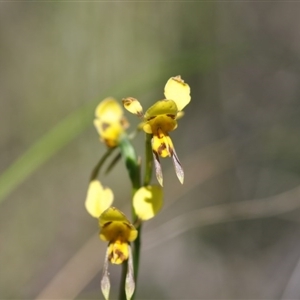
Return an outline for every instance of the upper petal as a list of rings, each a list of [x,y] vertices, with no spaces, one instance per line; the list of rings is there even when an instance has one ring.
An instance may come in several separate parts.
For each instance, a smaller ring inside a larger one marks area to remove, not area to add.
[[[190,88],[188,84],[184,83],[184,82],[179,75],[175,77],[171,77],[166,84],[164,90],[165,98],[173,100],[176,104],[179,111],[180,111],[189,103],[191,99],[190,92]]]
[[[158,101],[147,110],[145,114],[145,119],[149,120],[150,119],[156,116],[161,115],[171,115],[175,117],[176,117],[178,110],[176,103],[172,100],[165,99],[163,100]]]
[[[132,97],[126,97],[128,98],[123,98],[122,101],[125,108],[126,109],[133,114],[134,114],[140,117],[143,116],[143,109],[139,101],[136,99]]]
[[[96,218],[98,218],[102,213],[104,211],[109,207],[110,207],[113,201],[114,196],[112,190],[108,188],[103,188],[99,180],[94,180],[90,182],[85,202],[85,206],[90,215],[91,215]]]
[[[119,122],[122,119],[123,115],[123,111],[122,107],[118,102],[118,101],[113,98],[109,97],[100,102],[95,111],[95,116],[101,120],[103,122],[111,123],[115,122]]]

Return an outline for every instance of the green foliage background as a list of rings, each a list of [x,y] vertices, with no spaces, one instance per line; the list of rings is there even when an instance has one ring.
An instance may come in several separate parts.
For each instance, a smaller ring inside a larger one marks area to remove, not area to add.
[[[131,96],[138,98],[146,107],[155,101],[163,98],[163,88],[168,78],[179,74],[191,85],[192,101],[172,138],[186,173],[185,185],[181,186],[177,180],[170,160],[163,160],[165,187],[165,206],[160,214],[145,225],[137,299],[225,299],[299,298],[300,263],[299,220],[300,146],[299,63],[300,59],[299,18],[299,3],[217,2],[30,2],[0,3],[0,150],[0,299],[97,299],[101,298],[99,284],[105,244],[97,239],[97,224],[83,208],[90,172],[105,150],[92,125],[94,107],[106,96],[122,97]],[[109,175],[101,177],[103,183],[113,189],[116,196],[115,205],[130,214],[130,182],[123,165],[119,164]],[[111,267],[111,274],[114,293],[118,292],[119,268]],[[139,136],[135,143],[138,153],[143,156],[143,137]],[[139,121],[128,115],[133,128]]]

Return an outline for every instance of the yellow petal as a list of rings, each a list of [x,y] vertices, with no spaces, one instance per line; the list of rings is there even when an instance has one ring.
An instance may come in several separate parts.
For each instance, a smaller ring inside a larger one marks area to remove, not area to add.
[[[129,246],[127,242],[122,242],[118,240],[117,241],[109,244],[108,249],[109,256],[108,257],[109,261],[114,264],[121,264],[124,260],[128,259],[129,253]]]
[[[174,119],[177,114],[178,110],[176,103],[172,100],[165,99],[163,100],[158,101],[147,110],[145,114],[145,119],[149,120],[150,119],[159,115],[170,115],[170,117],[174,116]]]
[[[150,126],[149,122],[144,122],[138,125],[145,131],[143,132],[145,132],[149,134],[152,134],[153,133],[151,125]]]
[[[96,218],[98,218],[102,213],[104,211],[109,207],[110,207],[113,201],[113,193],[111,189],[107,188],[103,188],[101,184],[98,180],[94,180],[90,182],[85,202],[85,206],[90,215],[91,215]]]
[[[163,199],[163,195],[162,188],[159,186],[147,186],[145,187],[141,187],[135,194],[133,198],[133,206],[136,213],[139,218],[144,221],[153,218],[160,210],[162,206]]]
[[[97,115],[94,121],[94,125],[99,133],[101,141],[103,141],[109,147],[114,147],[118,145],[120,136],[129,125],[128,121],[126,119],[123,115],[123,110],[121,106],[115,99],[111,98],[106,98],[97,106],[95,114]]]
[[[95,111],[95,116],[103,122],[109,123],[118,122],[122,119],[123,114],[123,110],[121,105],[118,102],[118,101],[113,98],[109,97],[100,102]]]
[[[167,156],[171,157],[174,147],[171,139],[168,134],[164,133],[161,129],[157,129],[157,134],[153,135],[152,142],[152,149],[162,157],[167,157]]]
[[[190,88],[188,84],[184,83],[180,76],[176,76],[169,79],[165,86],[164,93],[166,98],[172,100],[176,103],[178,110],[180,111],[189,103],[191,99],[190,94]]]
[[[114,207],[111,207],[104,211],[100,218],[99,223],[101,227],[105,225],[108,222],[118,221],[130,224],[130,222],[126,217],[121,211]]]
[[[134,114],[140,117],[143,116],[143,109],[139,101],[136,99],[132,97],[126,97],[128,98],[123,98],[122,101],[125,108],[127,110],[133,114]]]
[[[135,240],[137,236],[137,231],[123,213],[113,206],[104,211],[101,215],[99,219],[99,225],[101,229],[100,232],[100,239],[107,241],[115,241],[119,240],[123,242],[129,242]]]
[[[148,125],[144,125],[143,129],[146,133],[150,133],[148,130],[147,126],[150,126],[151,128],[151,133],[156,134],[157,134],[158,131],[161,130],[166,133],[174,130],[177,126],[177,122],[175,119],[174,115],[159,115],[157,116],[152,118],[148,121],[147,122]]]

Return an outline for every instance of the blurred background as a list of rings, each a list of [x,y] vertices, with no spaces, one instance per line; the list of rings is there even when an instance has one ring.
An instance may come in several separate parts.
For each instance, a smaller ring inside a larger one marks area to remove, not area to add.
[[[170,159],[163,160],[165,205],[159,215],[145,224],[142,239],[141,265],[136,299],[300,299],[300,139],[300,84],[300,4],[289,2],[239,2],[123,2],[0,3],[0,10],[0,253],[0,299],[102,299],[99,284],[106,245],[98,239],[97,221],[89,216],[83,207],[91,171],[105,151],[92,124],[95,106],[105,97],[113,96],[119,99],[129,96],[138,98],[145,108],[163,97],[163,86],[171,76],[180,75],[191,86],[192,98],[178,127],[171,135],[185,172],[185,183],[181,186],[177,179]],[[130,182],[121,161],[108,176],[100,175],[101,182],[115,192],[115,205],[130,214]],[[121,268],[110,265],[112,300],[117,296]],[[143,156],[144,137],[141,133],[134,142],[138,153]],[[132,130],[138,123],[137,119],[127,114]]]

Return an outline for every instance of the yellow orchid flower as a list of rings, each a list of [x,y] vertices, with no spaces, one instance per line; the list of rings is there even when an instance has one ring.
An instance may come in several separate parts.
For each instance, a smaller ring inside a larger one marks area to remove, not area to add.
[[[103,188],[99,180],[94,180],[90,182],[85,202],[85,205],[86,209],[91,216],[97,218],[108,208],[110,207],[113,201],[114,196],[112,190],[108,188]]]
[[[103,276],[101,282],[101,289],[106,300],[109,296],[110,285],[108,269],[108,262],[115,264],[121,264],[123,261],[128,259],[128,267],[126,277],[125,290],[127,299],[130,299],[134,292],[135,284],[133,270],[133,264],[130,244],[128,244],[137,238],[138,232],[122,212],[114,207],[110,207],[102,213],[99,219],[100,233],[100,238],[105,241],[109,242],[104,263],[103,272]]]
[[[171,157],[174,165],[176,174],[180,182],[183,183],[184,179],[184,172],[181,165],[168,132],[175,130],[177,127],[177,121],[183,114],[182,110],[191,100],[189,85],[183,81],[179,75],[175,77],[171,77],[167,82],[164,89],[164,94],[166,99],[158,101],[153,105],[144,113],[141,105],[137,99],[130,97],[123,99],[123,105],[128,111],[140,117],[143,117],[142,129],[147,133],[153,135],[152,140],[152,146],[155,168],[156,172],[156,176],[160,184],[163,185],[163,177],[159,157]]]
[[[113,98],[107,98],[100,102],[95,111],[95,117],[94,124],[100,136],[101,141],[103,141],[108,147],[112,148],[117,146],[120,136],[129,125],[128,121],[126,119],[123,114],[123,110],[120,104]]]

